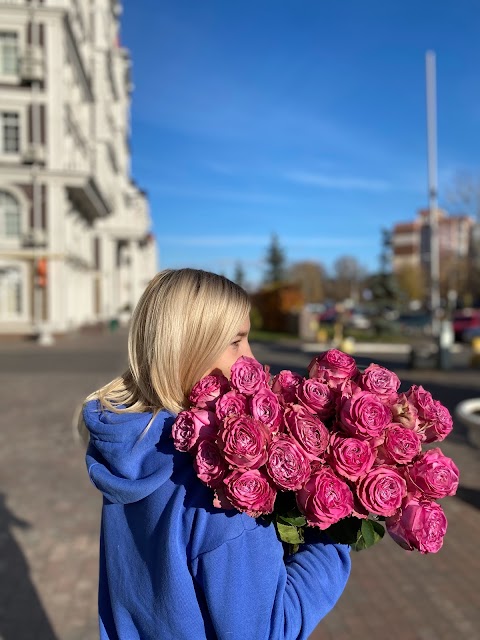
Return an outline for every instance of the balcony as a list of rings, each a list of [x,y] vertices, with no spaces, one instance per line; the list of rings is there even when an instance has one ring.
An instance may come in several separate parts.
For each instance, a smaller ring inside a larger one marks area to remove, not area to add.
[[[22,152],[22,160],[24,164],[35,165],[44,165],[46,162],[46,157],[45,146],[40,144],[31,144]]]
[[[93,177],[89,176],[85,177],[79,176],[69,176],[66,187],[68,196],[73,205],[83,216],[87,221],[92,222],[98,219],[107,217],[112,211],[112,206],[105,194],[101,191],[97,182]]]
[[[21,80],[25,85],[32,82],[40,82],[44,80],[44,63],[43,52],[40,47],[32,45],[28,45],[25,50],[24,54],[20,59],[20,67],[19,71]]]

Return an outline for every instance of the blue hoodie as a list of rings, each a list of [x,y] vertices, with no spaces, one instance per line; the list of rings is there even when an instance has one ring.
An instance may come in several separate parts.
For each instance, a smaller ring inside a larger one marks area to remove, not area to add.
[[[333,607],[342,593],[350,571],[349,548],[326,541],[303,545],[298,553],[284,561],[282,544],[278,541],[273,525],[266,525],[244,514],[212,507],[213,492],[199,481],[195,474],[190,454],[178,452],[173,445],[171,429],[175,416],[165,411],[159,413],[145,434],[144,430],[153,415],[149,413],[114,413],[101,410],[98,401],[89,401],[84,408],[84,419],[91,436],[86,458],[90,479],[103,495],[100,548],[99,617],[101,640],[290,640],[307,638],[317,624]]]

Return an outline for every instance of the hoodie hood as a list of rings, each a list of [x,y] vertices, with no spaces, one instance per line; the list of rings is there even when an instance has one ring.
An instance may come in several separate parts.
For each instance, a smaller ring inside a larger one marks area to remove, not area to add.
[[[98,400],[92,400],[85,404],[83,411],[84,422],[90,434],[90,438],[86,458],[89,475],[92,482],[110,502],[125,504],[136,502],[150,495],[171,477],[173,470],[173,457],[175,453],[171,431],[175,415],[167,411],[161,411],[155,417],[150,427],[146,429],[152,419],[152,413],[115,413],[102,409]]]

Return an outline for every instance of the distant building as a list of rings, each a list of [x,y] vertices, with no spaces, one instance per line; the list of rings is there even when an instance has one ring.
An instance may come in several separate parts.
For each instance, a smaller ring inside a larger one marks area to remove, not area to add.
[[[393,269],[396,273],[409,266],[427,266],[429,259],[429,210],[421,209],[414,221],[397,223],[393,229],[391,239],[393,262]],[[465,258],[469,256],[471,249],[471,241],[474,222],[471,217],[463,215],[448,216],[445,211],[438,209],[438,236],[440,260],[450,258]]]
[[[120,3],[114,0],[0,0],[0,333],[36,334],[40,332],[63,333],[87,324],[103,322],[134,306],[146,284],[157,270],[156,242],[151,232],[151,222],[146,195],[130,179],[129,124],[131,85],[129,52],[119,44]]]

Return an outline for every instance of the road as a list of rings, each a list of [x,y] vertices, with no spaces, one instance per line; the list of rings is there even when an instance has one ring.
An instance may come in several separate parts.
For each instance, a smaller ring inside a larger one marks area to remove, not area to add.
[[[81,446],[72,438],[72,416],[79,403],[90,392],[120,373],[126,365],[125,333],[110,334],[78,334],[63,339],[50,348],[19,342],[0,343],[0,395],[2,411],[0,440],[0,640],[94,640],[98,637],[96,615],[96,596],[100,497],[86,477]],[[354,554],[352,576],[338,605],[321,623],[310,640],[350,640],[354,638],[420,640],[474,640],[480,638],[479,561],[477,541],[480,537],[480,479],[478,475],[479,454],[463,425],[455,424],[454,432],[441,446],[444,453],[454,458],[461,470],[461,485],[457,497],[443,501],[450,525],[442,551],[429,557],[406,552],[386,538],[377,548]],[[456,369],[448,372],[408,371],[402,361],[383,354],[381,358],[358,358],[362,365],[374,360],[395,368],[405,384],[423,384],[452,410],[460,400],[480,395],[480,375],[456,362]],[[303,373],[312,356],[301,352],[296,345],[255,343],[251,346],[258,360],[271,365],[273,374],[286,367]]]

